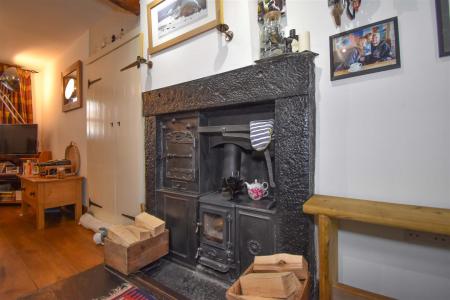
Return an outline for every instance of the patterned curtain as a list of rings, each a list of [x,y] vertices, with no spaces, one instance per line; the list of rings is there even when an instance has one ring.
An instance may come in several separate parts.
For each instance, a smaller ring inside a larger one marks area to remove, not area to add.
[[[17,69],[18,75],[19,75],[20,89],[19,93],[20,97],[20,104],[19,102],[20,108],[18,110],[27,124],[33,124],[32,96],[31,83],[31,73],[28,71],[20,69]]]
[[[19,78],[20,86],[19,91],[11,91],[1,84],[0,85],[0,92],[1,92],[8,97],[15,108],[20,114],[27,124],[33,124],[32,100],[31,85],[31,75],[29,71],[22,70],[18,68],[17,70]],[[12,116],[10,112],[1,101],[0,103],[0,124],[18,124],[17,120]],[[0,74],[8,67],[0,64]]]

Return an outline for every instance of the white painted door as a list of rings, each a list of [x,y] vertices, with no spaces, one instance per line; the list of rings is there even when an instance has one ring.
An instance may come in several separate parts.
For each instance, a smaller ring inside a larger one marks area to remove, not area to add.
[[[88,80],[93,80],[102,78],[88,89],[87,109],[88,159],[88,191],[90,199],[104,207],[90,207],[97,217],[106,221],[117,223],[123,223],[130,220],[122,218],[120,214],[135,215],[139,213],[140,204],[144,202],[144,123],[140,91],[140,77],[138,68],[134,68],[121,72],[120,69],[136,60],[137,55],[141,55],[142,48],[141,41],[138,36],[106,55],[88,65]]]
[[[102,206],[101,211],[109,214],[114,215],[116,210],[115,192],[116,186],[116,181],[115,170],[113,163],[115,160],[115,133],[112,123],[114,119],[113,115],[115,103],[113,96],[114,83],[110,74],[106,71],[110,62],[107,57],[105,57],[88,66],[87,71],[88,81],[101,79],[88,88],[88,95],[86,103],[87,107],[87,174],[88,196],[95,203]],[[96,207],[92,206],[93,211],[100,210]]]
[[[116,135],[116,159],[118,168],[116,173],[117,187],[117,209],[119,213],[134,216],[140,212],[140,204],[145,202],[144,183],[145,185],[144,174],[144,120],[142,110],[142,102],[140,86],[140,71],[135,67],[120,72],[119,70],[136,60],[138,43],[126,43],[122,48],[120,55],[112,54],[119,66],[115,72],[116,86],[117,91],[115,95],[116,99],[116,103],[117,115],[115,127]]]

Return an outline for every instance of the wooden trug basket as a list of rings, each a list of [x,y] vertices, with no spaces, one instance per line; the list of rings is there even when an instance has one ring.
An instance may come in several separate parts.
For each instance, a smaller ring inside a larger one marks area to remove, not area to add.
[[[241,284],[240,286],[240,281],[238,278],[233,284],[227,291],[226,294],[226,299],[229,300],[244,300],[247,298],[246,297],[242,295]],[[310,286],[310,276],[308,276],[306,280],[300,281],[301,285],[301,290],[300,288],[294,297],[294,300],[308,300],[309,298]],[[243,276],[253,272],[253,262],[247,269],[241,276]],[[265,299],[263,298],[259,297],[261,298],[259,299]],[[271,298],[266,298],[269,299],[273,299]]]

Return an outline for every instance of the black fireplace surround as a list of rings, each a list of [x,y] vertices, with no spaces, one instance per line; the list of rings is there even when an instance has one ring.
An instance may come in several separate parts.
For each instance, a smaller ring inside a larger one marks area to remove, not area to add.
[[[251,262],[253,256],[284,252],[304,255],[308,261],[314,290],[316,286],[315,277],[314,220],[302,212],[302,205],[314,192],[315,137],[314,58],[317,54],[310,52],[289,54],[262,61],[254,65],[212,76],[143,93],[143,108],[145,121],[146,202],[150,212],[164,219],[171,233],[169,257],[176,262],[197,270],[211,274],[225,281],[233,281]],[[237,126],[248,125],[249,120],[274,119],[274,138],[269,148],[275,186],[271,188],[267,198],[260,201],[251,201],[244,191],[236,196],[233,202],[221,189],[223,178],[237,175],[249,183],[255,179],[269,182],[267,157],[248,148],[242,141],[225,139],[209,129],[224,126]]]

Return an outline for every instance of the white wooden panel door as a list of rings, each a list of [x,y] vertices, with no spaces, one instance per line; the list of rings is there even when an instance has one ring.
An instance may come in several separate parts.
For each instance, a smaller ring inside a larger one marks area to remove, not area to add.
[[[93,201],[102,205],[102,209],[92,207],[93,212],[100,218],[112,222],[125,222],[126,219],[121,218],[121,213],[133,216],[139,213],[140,204],[144,202],[144,135],[139,71],[136,67],[123,72],[119,70],[137,59],[137,55],[141,54],[142,45],[140,38],[136,37],[88,66],[90,80],[102,78],[99,82],[92,85],[88,92],[88,127],[88,186],[89,196]]]
[[[114,83],[110,74],[106,71],[110,62],[107,56],[88,66],[87,71],[88,79],[91,81],[101,79],[88,88],[87,109],[87,155],[88,159],[87,168],[88,197],[94,202],[102,206],[101,211],[114,215],[116,211],[115,191],[116,187],[116,183],[115,168],[111,166],[115,159],[115,146],[116,142],[114,128],[111,124],[114,119],[113,113],[115,104],[113,96]],[[100,210],[96,207],[92,206],[93,211]]]
[[[140,71],[135,67],[122,71],[118,71],[136,60],[136,54],[140,48],[139,42],[136,39],[135,42],[130,42],[122,46],[121,55],[117,55],[115,59],[119,65],[115,72],[115,76],[117,92],[115,95],[117,104],[118,116],[115,126],[117,141],[116,147],[117,177],[117,209],[119,213],[134,216],[140,212],[140,204],[145,202],[144,186],[145,182],[144,177],[144,120],[142,110],[142,101],[140,87]]]

